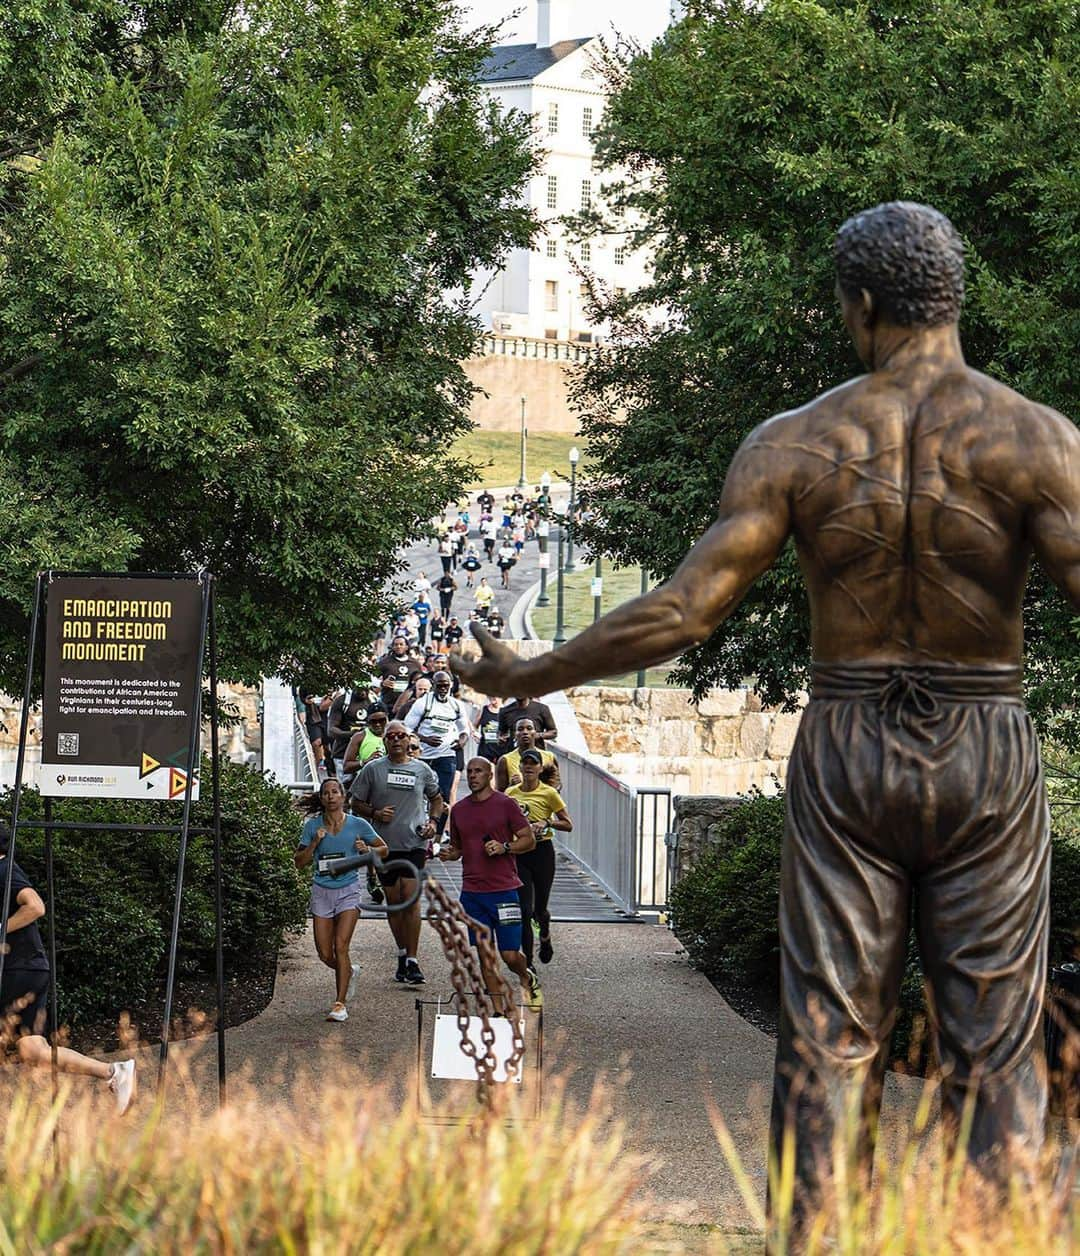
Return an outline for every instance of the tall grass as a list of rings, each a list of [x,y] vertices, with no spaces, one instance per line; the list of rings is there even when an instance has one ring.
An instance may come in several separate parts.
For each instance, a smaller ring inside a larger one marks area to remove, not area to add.
[[[639,1249],[641,1164],[625,1154],[619,1133],[605,1127],[599,1106],[580,1114],[556,1107],[540,1126],[496,1119],[439,1123],[423,1122],[411,1106],[393,1113],[367,1090],[361,1072],[350,1078],[339,1069],[334,1087],[309,1079],[298,1083],[294,1098],[269,1105],[249,1090],[221,1112],[201,1113],[195,1094],[179,1106],[171,1097],[167,1111],[147,1097],[123,1120],[111,1116],[102,1093],[64,1083],[58,1105],[50,1106],[47,1074],[13,1083],[2,1147],[4,1191],[0,1194],[0,1254],[44,1253],[315,1253],[396,1254],[629,1253]],[[59,1122],[59,1148],[55,1157],[50,1142]]]
[[[710,1114],[721,1150],[756,1227],[769,1232],[771,1256],[1018,1256],[1067,1256],[1080,1250],[1080,1197],[1077,1193],[1077,1147],[1064,1127],[1040,1157],[1014,1156],[1011,1170],[990,1180],[969,1164],[965,1151],[971,1116],[970,1107],[953,1144],[947,1145],[936,1119],[937,1083],[927,1081],[911,1128],[878,1155],[872,1184],[858,1169],[853,1105],[850,1126],[825,1153],[828,1172],[821,1200],[799,1234],[794,1231],[794,1146],[786,1139],[779,1161],[769,1165],[770,1190],[775,1202],[769,1219],[722,1115],[714,1109]],[[721,1240],[717,1250],[744,1252],[745,1246],[730,1247]]]

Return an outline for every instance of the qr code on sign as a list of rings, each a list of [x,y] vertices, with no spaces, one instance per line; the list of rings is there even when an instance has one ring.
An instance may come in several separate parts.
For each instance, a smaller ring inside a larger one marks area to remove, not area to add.
[[[79,733],[64,733],[58,735],[57,748],[58,755],[73,756],[79,753]]]

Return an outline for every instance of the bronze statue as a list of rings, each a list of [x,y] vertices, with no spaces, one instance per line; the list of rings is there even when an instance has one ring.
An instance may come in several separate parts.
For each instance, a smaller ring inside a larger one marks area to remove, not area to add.
[[[946,1118],[956,1123],[970,1093],[975,1110],[967,1154],[977,1163],[1015,1143],[1036,1151],[1044,1139],[1045,1093],[1037,1058],[1047,950],[1049,827],[1038,745],[1021,697],[1022,598],[1032,554],[1080,609],[1080,434],[1070,421],[965,365],[957,329],[964,289],[962,243],[948,219],[928,206],[891,202],[858,214],[842,226],[836,239],[837,291],[846,325],[869,372],[757,427],[732,459],[715,522],[666,584],[618,608],[554,653],[525,662],[478,630],[484,656],[455,666],[467,682],[486,694],[543,693],[662,662],[708,637],[793,536],[811,600],[814,681],[789,766],[780,909],[782,1000],[772,1117],[774,1154],[788,1128],[795,1139],[796,1178],[804,1205],[813,1200],[850,1085],[860,1094],[863,1164],[870,1156],[888,1040],[896,1013],[913,893],[917,895],[916,931],[928,982]]]

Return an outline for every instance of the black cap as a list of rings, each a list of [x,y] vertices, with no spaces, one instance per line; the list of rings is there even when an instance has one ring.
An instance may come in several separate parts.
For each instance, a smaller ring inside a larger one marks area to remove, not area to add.
[[[533,764],[542,765],[543,761],[543,757],[540,751],[530,748],[522,752],[520,756],[520,762],[524,763],[528,762]]]

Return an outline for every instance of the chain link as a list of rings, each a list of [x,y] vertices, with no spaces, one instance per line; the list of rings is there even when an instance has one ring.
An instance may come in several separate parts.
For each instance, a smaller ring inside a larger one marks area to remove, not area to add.
[[[457,1019],[462,1053],[476,1063],[478,1102],[487,1113],[493,1111],[495,1100],[494,1078],[498,1062],[494,1049],[496,1038],[492,1018],[501,1015],[500,1008],[507,1009],[513,1037],[513,1048],[506,1062],[507,1079],[514,1075],[524,1055],[525,1043],[514,998],[501,970],[500,959],[488,928],[472,920],[437,881],[428,877],[424,886],[428,901],[427,919],[438,934],[451,968],[451,979],[457,1002]],[[467,928],[473,928],[483,963],[496,977],[498,989],[489,991],[467,936]],[[482,1024],[482,1052],[469,1036],[470,997],[474,1002]]]

